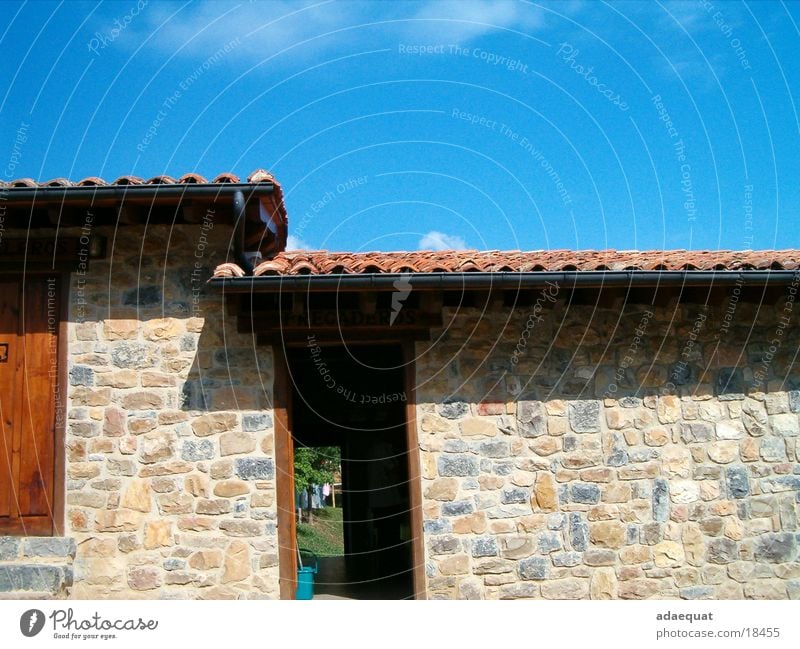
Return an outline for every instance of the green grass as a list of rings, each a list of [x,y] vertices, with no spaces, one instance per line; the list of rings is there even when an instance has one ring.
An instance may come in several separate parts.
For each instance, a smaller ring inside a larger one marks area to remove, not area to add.
[[[342,518],[343,514],[342,508],[327,507],[321,510],[314,510],[314,523],[298,523],[297,528],[298,546],[302,549],[309,549],[321,557],[328,556],[340,556],[344,554]]]

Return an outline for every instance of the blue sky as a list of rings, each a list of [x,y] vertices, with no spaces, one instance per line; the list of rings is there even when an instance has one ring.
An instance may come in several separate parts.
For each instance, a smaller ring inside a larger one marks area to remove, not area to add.
[[[3,65],[0,71],[3,179],[135,175],[234,172],[242,176],[259,167],[271,170],[284,186],[293,246],[330,250],[412,250],[420,248],[531,249],[800,248],[800,7],[797,3],[697,1],[649,3],[559,2],[167,2],[125,0],[118,2],[4,3],[0,28]]]

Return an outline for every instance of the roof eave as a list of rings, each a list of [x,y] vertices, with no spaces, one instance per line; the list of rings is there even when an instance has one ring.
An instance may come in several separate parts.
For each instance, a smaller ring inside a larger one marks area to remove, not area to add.
[[[210,287],[230,293],[326,292],[330,291],[359,290],[391,291],[409,287],[398,287],[397,282],[408,283],[413,290],[503,290],[534,289],[556,284],[563,288],[670,287],[754,286],[800,284],[800,271],[786,270],[723,270],[719,271],[689,270],[646,271],[640,270],[608,271],[578,271],[402,273],[331,274],[321,275],[279,275],[232,277],[212,277],[208,283]]]

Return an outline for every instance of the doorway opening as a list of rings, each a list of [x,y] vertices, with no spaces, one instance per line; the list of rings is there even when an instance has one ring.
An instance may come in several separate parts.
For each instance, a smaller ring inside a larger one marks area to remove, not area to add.
[[[330,458],[332,448],[340,450],[340,491],[333,483],[337,508],[331,510],[321,509],[316,520],[328,524],[341,513],[341,554],[319,552],[319,570],[316,576],[315,598],[400,599],[414,597],[409,453],[406,429],[406,396],[402,347],[398,345],[372,345],[324,346],[311,337],[305,347],[288,350],[287,355],[291,386],[291,425],[295,455],[301,449],[327,449],[323,455]],[[305,550],[303,543],[308,537],[299,536],[300,551]]]

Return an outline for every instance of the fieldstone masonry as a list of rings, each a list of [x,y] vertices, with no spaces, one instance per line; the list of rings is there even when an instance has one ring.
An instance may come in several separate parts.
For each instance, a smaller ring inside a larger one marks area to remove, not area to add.
[[[778,321],[780,307],[739,302],[733,326],[720,327],[721,315],[692,304],[571,306],[562,297],[531,321],[525,308],[444,308],[445,328],[417,346],[417,417],[422,483],[427,597],[485,599],[800,598],[798,509],[800,496],[800,375],[792,365],[800,342],[797,328],[782,329],[782,345],[763,363]],[[224,256],[231,231],[223,226],[200,247],[201,226],[128,226],[125,238],[100,229],[115,244],[108,259],[92,261],[88,275],[73,274],[70,304],[66,459],[65,538],[0,538],[0,593],[81,598],[278,598],[277,512],[274,449],[272,350],[241,334],[218,295],[206,295],[205,281]]]
[[[754,372],[777,321],[779,307],[738,304],[737,326],[721,342],[711,313],[700,330],[689,336],[699,306],[676,304],[650,309],[644,329],[641,306],[616,304],[611,308],[567,305],[562,299],[521,341],[527,324],[524,309],[445,309],[446,330],[432,332],[437,345],[417,344],[417,404],[422,471],[427,588],[429,598],[489,599],[800,598],[798,511],[800,496],[799,450],[800,376],[792,367],[800,336],[792,329],[771,362],[767,381],[755,388]]]
[[[125,237],[113,238],[113,231],[96,231],[115,243],[109,259],[92,261],[87,275],[73,274],[70,305],[66,469],[66,537],[61,539],[0,538],[0,590],[82,598],[277,598],[278,583],[273,422],[271,412],[272,361],[270,347],[255,348],[252,338],[237,333],[235,319],[226,315],[219,296],[206,295],[205,281],[223,257],[231,229],[215,233],[218,249],[209,244],[199,247],[200,227],[129,227]],[[193,281],[196,261],[201,269]]]

